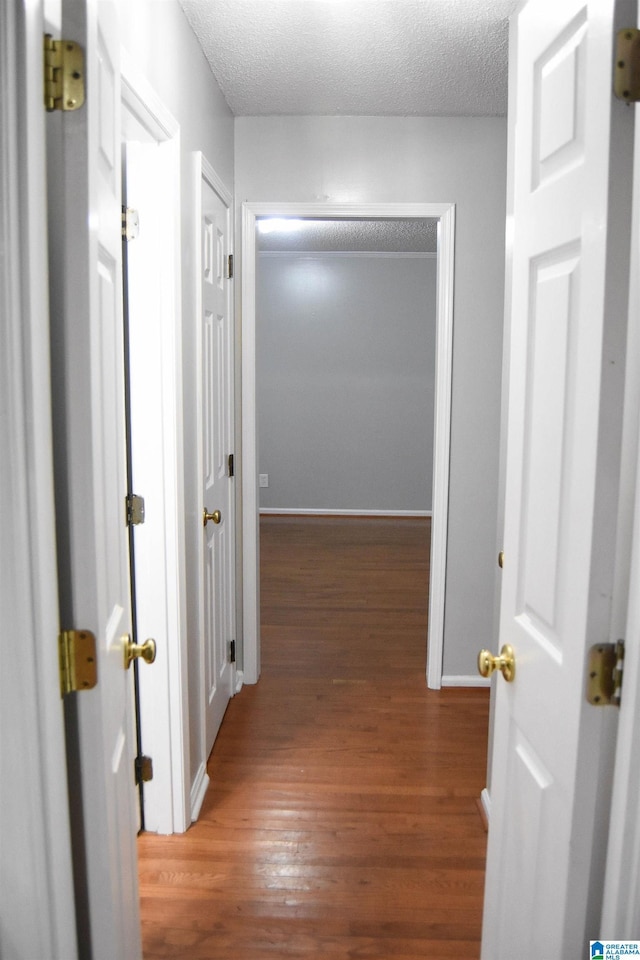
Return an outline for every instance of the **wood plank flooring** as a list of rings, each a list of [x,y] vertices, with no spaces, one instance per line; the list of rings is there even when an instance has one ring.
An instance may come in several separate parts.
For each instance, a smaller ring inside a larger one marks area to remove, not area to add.
[[[428,691],[425,682],[429,522],[424,520],[268,517],[261,520],[263,673],[258,685],[244,688],[230,705],[208,765],[212,783],[199,820],[184,836],[163,838],[145,834],[139,841],[142,928],[145,960],[290,960],[364,960],[371,957],[392,960],[475,960],[479,955],[486,836],[475,803],[485,783],[488,698],[486,689]]]

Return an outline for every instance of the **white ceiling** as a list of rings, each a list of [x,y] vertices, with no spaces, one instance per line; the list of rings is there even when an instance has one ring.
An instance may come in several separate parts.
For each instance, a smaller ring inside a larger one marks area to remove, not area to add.
[[[342,252],[347,251],[421,253],[437,251],[437,219],[339,220],[306,219],[302,220],[279,220],[270,232],[262,234],[258,220],[258,249],[262,252],[291,251],[309,253],[325,251]],[[274,222],[265,218],[264,223],[269,224]]]
[[[234,115],[490,116],[506,114],[508,18],[519,0],[179,0]]]

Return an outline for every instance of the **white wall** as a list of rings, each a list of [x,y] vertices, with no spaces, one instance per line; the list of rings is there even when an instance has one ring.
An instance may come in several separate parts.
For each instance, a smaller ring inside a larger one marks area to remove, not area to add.
[[[256,365],[258,420],[259,472],[269,474],[269,487],[260,491],[260,507],[275,510],[319,510],[424,513],[432,509],[433,423],[437,262],[435,256],[368,254],[264,254],[259,255],[256,283],[257,356]]]
[[[198,398],[195,393],[196,319],[193,264],[196,223],[192,202],[191,159],[192,151],[202,151],[229,189],[233,190],[234,151],[233,116],[224,99],[182,10],[175,0],[120,0],[120,24],[122,45],[180,125],[182,218],[181,242],[182,258],[182,327],[183,411],[185,435],[184,454],[185,540],[186,596],[181,598],[186,607],[189,690],[189,731],[191,784],[202,762],[204,746],[201,740],[201,722],[204,706],[201,701],[200,640],[196,592],[198,551],[202,548],[201,503],[197,502],[197,440],[194,433]]]
[[[120,0],[120,31],[122,44],[165,104],[180,124],[183,154],[187,157],[190,151],[202,150],[218,174],[231,190],[233,183],[233,131],[234,119],[200,47],[177,0]]]
[[[477,650],[494,644],[494,596],[500,414],[501,355],[503,306],[506,157],[506,120],[502,118],[454,118],[248,117],[235,119],[236,201],[426,202],[454,202],[456,206],[456,258],[449,528],[444,661],[444,677],[475,676]]]

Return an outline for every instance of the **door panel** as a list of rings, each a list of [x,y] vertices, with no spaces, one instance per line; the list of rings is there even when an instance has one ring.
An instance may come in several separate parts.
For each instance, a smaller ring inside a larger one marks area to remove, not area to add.
[[[540,873],[547,866],[539,854],[538,837],[545,828],[544,819],[551,805],[550,795],[553,785],[553,777],[534,749],[516,725],[512,723],[510,730],[508,779],[513,786],[513,801],[517,806],[505,825],[507,834],[505,841],[508,848],[514,851],[516,859],[514,871],[519,878],[517,897],[513,895],[513,890],[505,896],[500,909],[501,923],[500,942],[511,943],[518,941],[530,942],[535,939],[539,918],[536,894],[544,880]],[[520,833],[521,823],[527,823],[527,829]]]
[[[625,287],[609,282],[613,251],[624,278],[628,221],[611,215],[612,192],[624,189],[631,165],[616,132],[633,121],[611,101],[613,7],[581,0],[529,0],[514,27],[517,84],[511,100],[517,120],[512,158],[514,199],[509,419],[500,644],[511,643],[517,660],[513,684],[497,679],[491,818],[488,854],[482,956],[488,960],[577,957],[598,931],[606,831],[597,827],[608,808],[608,757],[616,736],[611,714],[586,704],[585,691],[587,650],[591,644],[609,639],[618,501],[623,372],[620,356],[626,332]],[[610,149],[614,154],[621,179],[610,188]]]
[[[559,652],[562,634],[556,621],[557,600],[562,568],[562,534],[560,521],[563,514],[563,480],[566,466],[565,429],[572,354],[569,343],[575,286],[571,279],[580,260],[565,250],[560,255],[556,252],[532,265],[531,298],[528,335],[530,346],[527,380],[531,387],[526,402],[523,488],[521,494],[523,505],[523,524],[521,554],[524,560],[521,568],[518,605],[531,624],[536,626]]]
[[[97,637],[98,687],[74,696],[67,709],[69,763],[76,815],[73,819],[75,871],[82,937],[93,960],[140,957],[136,849],[136,832],[131,673],[124,668],[123,639],[131,630],[125,497],[126,489],[121,239],[120,235],[119,48],[116,5],[106,0],[97,3],[62,0],[62,35],[80,43],[86,53],[86,106],[63,119],[63,157],[51,156],[61,197],[61,216],[51,225],[61,267],[52,292],[53,337],[65,346],[57,350],[55,430],[59,443],[56,464],[56,507],[58,516],[68,520],[68,540],[61,538],[59,548],[62,627],[91,629]]]

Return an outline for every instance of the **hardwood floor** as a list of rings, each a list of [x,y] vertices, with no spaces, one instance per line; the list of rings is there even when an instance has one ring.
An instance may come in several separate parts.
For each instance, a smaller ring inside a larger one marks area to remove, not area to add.
[[[246,688],[231,702],[209,762],[211,784],[199,821],[183,836],[163,838],[145,834],[139,841],[142,928],[145,960],[256,960],[266,958],[429,960],[470,960],[479,954],[486,835],[475,803],[485,782],[488,691],[475,689],[429,691],[425,679],[429,525],[423,520],[266,518],[261,521],[263,673],[258,685]]]

